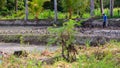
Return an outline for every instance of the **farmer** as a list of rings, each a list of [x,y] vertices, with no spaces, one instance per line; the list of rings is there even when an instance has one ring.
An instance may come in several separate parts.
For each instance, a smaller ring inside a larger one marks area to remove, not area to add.
[[[107,27],[107,17],[103,12],[103,28]]]

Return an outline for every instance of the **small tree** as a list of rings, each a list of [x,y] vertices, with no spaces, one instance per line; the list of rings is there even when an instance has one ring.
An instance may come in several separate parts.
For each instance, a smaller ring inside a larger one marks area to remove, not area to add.
[[[49,1],[47,0],[32,0],[32,2],[30,2],[30,11],[35,15],[35,19],[38,19],[39,14],[41,13],[43,9],[43,5],[45,1]]]
[[[65,8],[63,9],[69,13],[69,19],[73,18],[72,17],[72,14],[77,10],[78,11],[79,9],[81,16],[83,13],[81,12],[85,12],[86,8],[88,8],[89,4],[88,5],[89,0],[83,0],[85,1],[81,0],[61,0],[63,8]],[[86,5],[86,3],[87,3],[87,4]]]
[[[1,3],[0,8],[1,9],[4,5],[5,7],[5,2],[7,1],[3,0],[0,0],[0,5]]]
[[[77,6],[76,3],[79,1],[77,0],[61,0],[63,8],[65,8],[63,9],[69,13],[69,19],[71,19],[72,15],[72,14],[74,10]]]
[[[88,8],[89,10],[89,3],[90,5],[89,0],[83,0],[85,1],[81,0],[78,0],[76,4],[75,11],[77,11],[77,12],[81,18],[82,16],[86,11]],[[87,3],[87,4],[86,5],[86,3]]]
[[[62,27],[58,28],[48,28],[48,29],[50,33],[51,36],[52,34],[52,36],[49,41],[49,45],[50,44],[57,42],[57,46],[58,45],[62,46],[62,57],[69,62],[72,62],[76,60],[76,56],[77,52],[76,47],[75,49],[73,42],[74,44],[75,38],[75,32],[74,27],[76,23],[75,21],[71,20],[69,22],[65,22]]]

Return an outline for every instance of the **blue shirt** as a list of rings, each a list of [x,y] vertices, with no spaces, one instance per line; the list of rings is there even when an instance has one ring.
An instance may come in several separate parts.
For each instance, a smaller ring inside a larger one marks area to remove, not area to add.
[[[105,14],[103,17],[104,22],[107,22],[107,16]]]

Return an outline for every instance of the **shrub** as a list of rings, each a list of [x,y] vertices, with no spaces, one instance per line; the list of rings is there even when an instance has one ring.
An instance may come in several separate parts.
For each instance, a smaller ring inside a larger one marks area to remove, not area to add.
[[[51,44],[57,42],[57,45],[60,45],[62,48],[62,57],[69,62],[72,62],[76,60],[76,56],[77,52],[76,47],[75,49],[73,42],[74,44],[75,38],[75,34],[74,36],[75,32],[75,29],[74,31],[75,25],[78,23],[74,22],[76,21],[70,20],[69,21],[64,23],[62,27],[56,28],[48,28],[48,29],[50,33],[50,35],[51,35],[53,36],[49,39],[49,43],[47,44]]]

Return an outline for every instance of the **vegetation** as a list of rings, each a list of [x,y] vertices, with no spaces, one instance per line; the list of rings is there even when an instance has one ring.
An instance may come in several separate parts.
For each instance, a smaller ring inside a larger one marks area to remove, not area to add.
[[[44,43],[48,42],[49,45],[56,44],[54,45],[61,46],[61,48],[60,48],[54,52],[50,52],[46,50],[42,52],[28,53],[25,52],[19,56],[14,55],[16,54],[10,55],[6,54],[0,52],[0,68],[4,67],[5,68],[120,68],[120,42],[115,41],[113,40],[109,42],[106,42],[106,44],[102,46],[102,45],[97,46],[97,43],[95,47],[90,46],[89,41],[86,41],[86,46],[82,46],[75,43],[76,41],[75,36],[77,32],[75,31],[78,29],[75,29],[76,25],[80,25],[81,22],[83,18],[93,18],[92,16],[101,16],[104,12],[109,18],[114,17],[120,18],[120,4],[115,2],[120,2],[120,0],[83,0],[57,0],[58,6],[56,5],[54,0],[30,0],[26,1],[22,0],[0,0],[0,19],[24,19],[24,18],[33,19],[37,20],[40,19],[51,19],[55,18],[54,16],[56,15],[56,18],[61,19],[65,19],[66,21],[67,22],[63,22],[62,21],[63,25],[58,27],[57,25],[48,28],[49,32],[46,31],[46,35],[44,35],[44,31],[43,30],[43,35],[37,36],[33,36],[34,32],[30,30],[30,35],[26,35],[24,31],[23,31],[22,35],[7,35],[7,32],[5,36],[3,35],[0,36],[2,42],[18,42],[21,44],[28,43]],[[53,11],[53,7],[57,6],[56,7],[60,6],[58,11]],[[37,31],[38,27],[34,29],[31,30],[36,30],[37,33],[36,35],[40,34],[38,29]],[[80,23],[75,21],[76,19],[74,18],[80,19]],[[25,32],[29,34],[29,30]],[[81,34],[83,30],[85,29],[81,29]],[[26,6],[27,4],[28,8],[24,6]],[[28,13],[27,11],[29,11],[29,15]],[[26,20],[25,22],[27,22],[27,19]],[[6,32],[2,33],[5,34],[5,33]],[[90,33],[92,32],[87,32]],[[57,55],[57,60],[56,58]]]
[[[30,9],[33,14],[34,15],[37,20],[39,15],[42,11],[43,9],[43,7],[42,7],[45,1],[46,0],[32,0],[32,2],[30,2]]]
[[[62,27],[58,28],[48,28],[49,32],[50,30],[50,35],[55,35],[55,37],[52,37],[50,40],[50,44],[57,42],[56,44],[62,47],[62,57],[69,62],[71,62],[76,61],[76,57],[77,51],[75,48],[74,44],[75,38],[74,39],[75,34],[74,36],[75,32],[74,29],[76,24],[77,24],[75,21],[71,20],[69,22],[65,22]]]
[[[60,49],[58,50],[53,53],[52,53],[48,51],[45,51],[49,54],[44,54],[44,55],[42,54],[44,51],[41,53],[34,53],[34,52],[28,55],[28,57],[20,56],[22,57],[16,57],[12,55],[11,56],[7,56],[2,58],[3,60],[1,65],[0,63],[0,67],[9,68],[7,67],[12,68],[16,67],[20,68],[18,67],[23,68],[34,68],[32,67],[37,68],[56,68],[60,67],[69,68],[99,68],[97,67],[102,68],[119,68],[120,66],[119,60],[120,54],[119,56],[120,48],[120,43],[115,41],[110,41],[112,42],[105,44],[107,45],[96,47],[92,47],[78,46],[77,48],[78,52],[77,59],[79,59],[75,62],[71,63],[66,62],[65,60],[61,59],[60,60],[55,62],[55,63],[51,65],[45,64],[44,64],[39,60],[43,58],[43,57],[47,57],[48,58],[53,56],[58,55],[58,53],[62,50]]]
[[[86,0],[82,1],[83,0],[75,0],[77,1],[69,0],[62,0],[58,1],[58,19],[61,19],[61,17],[64,18],[74,18],[74,15],[76,15],[76,17],[81,18],[85,18],[82,16],[89,17],[91,16],[87,16],[85,15],[90,15],[90,7],[91,9],[90,4],[91,4],[90,1]],[[25,9],[28,9],[26,8],[25,8],[25,4],[24,0],[0,0],[1,5],[0,6],[0,19],[24,19],[25,15]],[[40,0],[42,1],[36,0],[28,0],[29,13],[27,14],[29,14],[28,17],[29,15],[28,19],[45,19],[50,17],[54,18],[54,10],[53,12],[54,7],[53,9],[54,3],[53,5],[54,1],[55,0],[42,0],[44,1]],[[100,9],[100,12],[102,14],[99,14],[100,17],[105,10],[105,14],[106,13],[106,9],[108,9],[108,11],[110,10],[109,8],[110,2],[109,0],[101,1],[103,0],[98,1],[100,0],[94,0],[94,7],[93,7],[95,10],[92,10],[95,12],[91,12],[96,16],[96,13],[99,13],[99,11],[97,11],[97,9]],[[112,12],[113,18],[114,16],[117,17],[119,16],[116,16],[116,12],[114,13],[115,12],[113,11],[117,9],[115,9],[113,10],[113,8],[120,8],[119,7],[119,0],[115,0],[114,3],[115,3],[114,6],[112,9],[111,8],[111,13],[110,12],[107,12],[108,13],[108,17],[109,15],[110,17]],[[51,12],[45,12],[49,10]],[[48,14],[46,15],[49,15],[45,17],[44,15]],[[120,10],[120,9],[118,9],[117,11]],[[64,15],[61,15],[62,14]],[[70,15],[67,15],[68,14]]]
[[[24,19],[25,14],[22,13],[24,13],[24,11],[18,11],[17,14],[8,15],[3,17],[4,16],[0,16],[0,19]],[[53,19],[54,17],[54,12],[50,10],[44,10],[44,12],[41,12],[38,17],[38,19]],[[116,17],[114,18],[119,18],[120,17],[120,13],[117,11],[120,10],[120,8],[114,8],[113,12],[114,14],[113,18]],[[83,18],[90,18],[90,13],[88,12],[86,12],[80,11],[84,13],[81,15],[80,13],[80,17]],[[58,19],[65,19],[66,17],[66,15],[67,13],[58,12]],[[96,17],[97,16],[101,16],[101,12],[100,9],[95,9],[94,13]],[[111,18],[109,13],[109,9],[107,7],[105,10],[104,8],[104,13],[110,18]],[[31,13],[30,12],[28,17],[29,19],[33,19],[36,17]],[[75,14],[73,15],[72,16],[73,19],[79,17],[79,15]],[[24,15],[20,15],[22,14],[23,14]]]

